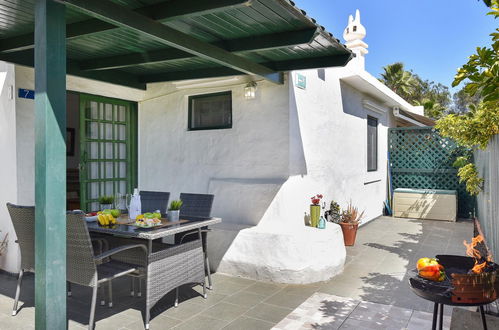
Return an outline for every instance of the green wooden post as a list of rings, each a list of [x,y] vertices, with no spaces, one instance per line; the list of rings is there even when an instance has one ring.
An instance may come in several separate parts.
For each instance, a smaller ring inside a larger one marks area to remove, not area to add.
[[[52,0],[37,0],[35,10],[35,199],[36,209],[35,242],[35,329],[67,329],[66,313],[66,147],[65,143],[66,129],[66,77],[65,6]]]

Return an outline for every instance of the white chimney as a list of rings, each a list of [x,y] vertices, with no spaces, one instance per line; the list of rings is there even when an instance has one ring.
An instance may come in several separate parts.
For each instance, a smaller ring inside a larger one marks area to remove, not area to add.
[[[363,70],[365,67],[365,56],[368,52],[368,46],[363,40],[366,35],[366,31],[365,27],[361,24],[360,19],[360,13],[357,8],[355,16],[355,19],[350,15],[348,20],[348,24],[343,33],[343,37],[346,42],[346,46],[356,54],[355,58],[348,63],[354,65],[358,68]]]

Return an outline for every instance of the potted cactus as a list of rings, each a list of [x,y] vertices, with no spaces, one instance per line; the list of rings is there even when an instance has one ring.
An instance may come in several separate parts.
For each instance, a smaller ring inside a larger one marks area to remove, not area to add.
[[[170,222],[174,222],[179,221],[179,211],[183,203],[181,200],[173,200],[171,202],[167,212],[167,217]]]
[[[341,214],[341,220],[339,224],[341,226],[344,238],[344,242],[345,246],[353,246],[355,242],[357,230],[358,230],[358,226],[360,221],[364,216],[364,212],[358,213],[358,208],[353,206],[351,200]]]
[[[337,223],[337,224],[341,222],[341,216],[340,207],[338,203],[333,200],[330,204],[330,209],[326,211],[325,212],[325,216],[326,220],[330,222]]]
[[[324,195],[318,194],[315,196],[311,197],[311,201],[312,203],[310,206],[310,222],[312,227],[317,227],[318,225],[321,212],[321,209],[320,202]]]

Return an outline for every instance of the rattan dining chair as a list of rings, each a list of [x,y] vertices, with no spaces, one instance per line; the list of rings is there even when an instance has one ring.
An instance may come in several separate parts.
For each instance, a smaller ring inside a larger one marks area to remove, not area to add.
[[[180,198],[182,205],[180,209],[180,218],[187,216],[200,217],[210,217],[214,198],[214,195],[210,194],[181,193]],[[211,230],[206,227],[201,230],[202,245],[204,257],[205,274],[208,278],[208,289],[213,289],[209,260],[207,250],[207,233]],[[195,239],[198,234],[198,230],[194,230],[186,233],[175,235],[175,243],[180,244],[191,239]],[[179,289],[177,287],[176,292],[175,306],[178,306]]]
[[[147,191],[140,191],[141,207],[141,212],[144,213],[149,212],[153,212],[159,210],[163,217],[167,215],[166,214],[170,194],[169,192]],[[143,277],[136,274],[130,274],[130,295],[133,296],[137,295],[138,297],[142,297],[142,281]],[[135,277],[138,281],[138,288],[135,294]],[[120,258],[129,252],[119,253]],[[126,256],[124,260],[128,259]],[[128,256],[131,257],[133,260],[133,256]]]
[[[34,244],[35,222],[35,206],[20,206],[9,203],[7,203],[7,208],[9,212],[17,238],[16,242],[20,245],[21,259],[21,265],[18,278],[12,315],[15,316],[18,310],[18,306],[23,276],[25,272],[35,272],[35,266]]]
[[[109,290],[109,299],[112,300],[112,289],[111,282],[113,279],[133,273],[143,271],[139,267],[118,261],[112,259],[112,256],[120,252],[130,250],[136,250],[143,251],[143,258],[147,258],[147,249],[145,245],[141,244],[135,244],[123,245],[119,247],[108,250],[99,255],[94,256],[92,244],[83,213],[67,213],[67,280],[68,282],[90,287],[93,289],[88,329],[92,330],[94,328],[97,293],[98,288],[107,283]]]
[[[145,191],[140,191],[141,203],[141,209],[142,213],[151,212],[155,212],[153,211],[159,210],[162,215],[166,214],[167,207],[170,195],[169,192]]]

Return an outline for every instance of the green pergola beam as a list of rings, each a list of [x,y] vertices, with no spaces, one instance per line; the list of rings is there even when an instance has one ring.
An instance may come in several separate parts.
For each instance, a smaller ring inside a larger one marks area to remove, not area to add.
[[[250,6],[252,0],[215,0],[211,1],[189,0],[172,0],[142,7],[135,9],[134,11],[149,18],[163,22],[184,17],[207,14],[230,8],[236,8],[244,6]],[[90,19],[84,21],[72,23],[66,26],[66,36],[68,40],[95,33],[119,28],[115,25],[98,19]],[[3,39],[0,40],[0,51],[9,52],[33,48],[34,44],[34,33],[30,33],[22,35]]]
[[[146,84],[138,81],[138,77],[127,72],[113,71],[82,71],[79,66],[79,63],[68,59],[66,68],[67,74],[90,79],[114,84],[143,90],[146,90]],[[8,53],[0,53],[0,60],[25,66],[34,67],[34,53],[33,48],[21,51]]]
[[[107,0],[60,0],[68,6],[94,17],[125,28],[130,29],[170,46],[211,61],[220,65],[234,69],[247,74],[257,75],[274,83],[281,84],[283,83],[278,74],[274,71],[262,65],[258,64],[215,46],[188,35],[144,16]]]
[[[311,43],[319,32],[317,28],[310,29],[288,31],[263,35],[256,37],[249,37],[213,43],[213,45],[224,49],[230,52],[250,51],[288,47]],[[140,53],[133,53],[102,58],[97,58],[80,62],[80,68],[83,70],[104,70],[128,67],[138,65],[164,62],[174,60],[196,58],[192,54],[173,48],[158,50]]]
[[[163,82],[181,80],[195,79],[241,75],[241,72],[229,68],[221,67],[214,67],[212,68],[206,68],[183,71],[166,72],[149,75],[144,75],[139,77],[139,81],[146,83],[159,82]],[[348,53],[349,54],[334,55],[322,57],[316,57],[304,59],[288,60],[276,62],[271,62],[263,63],[264,65],[272,68],[278,72],[306,69],[322,68],[326,67],[343,66],[351,59],[352,54]]]
[[[37,0],[35,7],[35,89],[36,93],[35,100],[35,236],[35,326],[37,330],[67,329],[66,310],[66,146],[66,67],[65,6],[50,0]]]

